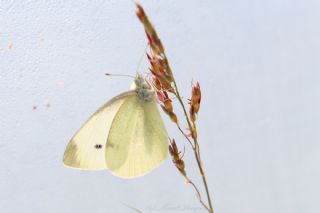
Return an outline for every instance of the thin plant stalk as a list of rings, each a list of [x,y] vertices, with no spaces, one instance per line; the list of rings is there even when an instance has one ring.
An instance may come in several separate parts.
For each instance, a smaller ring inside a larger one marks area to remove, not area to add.
[[[140,4],[136,4],[137,8],[136,14],[141,22],[144,26],[151,50],[147,55],[151,65],[150,70],[153,75],[153,83],[157,89],[157,93],[161,108],[163,109],[170,118],[177,126],[179,130],[185,137],[192,147],[205,190],[209,207],[201,200],[200,192],[196,186],[187,176],[185,169],[185,164],[182,158],[181,153],[178,149],[174,139],[171,140],[171,145],[168,147],[173,161],[176,167],[183,176],[184,176],[188,183],[192,184],[198,195],[200,202],[210,213],[214,212],[204,169],[201,161],[200,152],[200,148],[197,137],[196,123],[195,125],[196,116],[200,108],[201,94],[199,83],[193,87],[192,93],[192,97],[190,101],[190,117],[188,114],[185,105],[181,96],[176,82],[167,59],[164,48],[153,26],[149,20]],[[180,127],[178,118],[174,112],[172,101],[167,93],[175,95],[182,109],[191,134],[192,142]]]
[[[197,138],[192,135],[192,138],[194,142],[194,146],[192,146],[197,163],[199,171],[201,175],[202,179],[206,192],[208,202],[210,210],[210,213],[214,213],[214,212],[211,200],[208,184],[206,178],[205,172],[201,161],[200,154],[200,147]],[[181,97],[176,81],[173,78],[174,89],[175,87],[176,96],[183,110],[184,114],[184,115],[188,124],[189,129],[192,130],[195,126],[195,124],[192,126],[191,122],[187,113],[186,108]]]

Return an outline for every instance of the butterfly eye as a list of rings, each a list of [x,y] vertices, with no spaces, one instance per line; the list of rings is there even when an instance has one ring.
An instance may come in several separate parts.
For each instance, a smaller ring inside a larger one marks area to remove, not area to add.
[[[101,149],[102,147],[102,145],[100,144],[96,144],[95,147],[97,149]]]

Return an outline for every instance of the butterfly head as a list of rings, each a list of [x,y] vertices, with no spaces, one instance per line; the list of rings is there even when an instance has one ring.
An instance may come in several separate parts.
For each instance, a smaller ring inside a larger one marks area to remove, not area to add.
[[[155,92],[151,85],[140,75],[137,75],[137,76],[134,81],[135,85],[135,90],[140,100],[147,102],[152,101],[155,97]]]

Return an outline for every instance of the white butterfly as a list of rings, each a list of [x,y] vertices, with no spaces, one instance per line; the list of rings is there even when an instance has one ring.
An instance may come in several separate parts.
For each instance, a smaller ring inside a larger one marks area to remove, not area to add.
[[[168,152],[168,135],[156,104],[155,93],[152,87],[138,74],[134,82],[134,88],[113,98],[96,111],[71,139],[65,151],[63,161],[65,166],[75,168],[93,170],[100,170],[109,169],[114,175],[126,178],[131,178],[145,175],[157,167],[167,158]]]

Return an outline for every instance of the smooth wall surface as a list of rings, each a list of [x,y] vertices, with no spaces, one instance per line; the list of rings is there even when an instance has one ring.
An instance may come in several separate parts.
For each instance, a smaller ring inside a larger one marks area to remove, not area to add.
[[[203,98],[198,124],[202,154],[216,213],[320,213],[319,201],[320,181],[320,111],[320,39],[320,2],[316,0],[295,1],[281,0],[257,1],[250,0],[156,1],[141,1],[155,26],[164,44],[172,67],[185,99],[189,98],[192,79],[201,83]],[[158,169],[143,178],[130,180],[119,179],[106,172],[90,172],[73,170],[62,167],[62,158],[65,147],[74,133],[93,112],[108,99],[129,88],[132,79],[103,76],[108,72],[134,75],[146,45],[143,28],[135,16],[135,7],[132,1],[28,1],[0,0],[0,7],[0,166],[0,212],[13,213],[34,213],[39,212],[58,213],[81,213],[134,212],[124,204],[135,207],[144,212],[205,212],[198,203],[193,189],[183,181],[169,159]],[[189,148],[167,117],[163,115],[171,135],[177,139],[180,147],[186,146],[187,172],[201,186],[193,156]],[[144,58],[139,68],[140,73],[147,70],[147,62]]]

